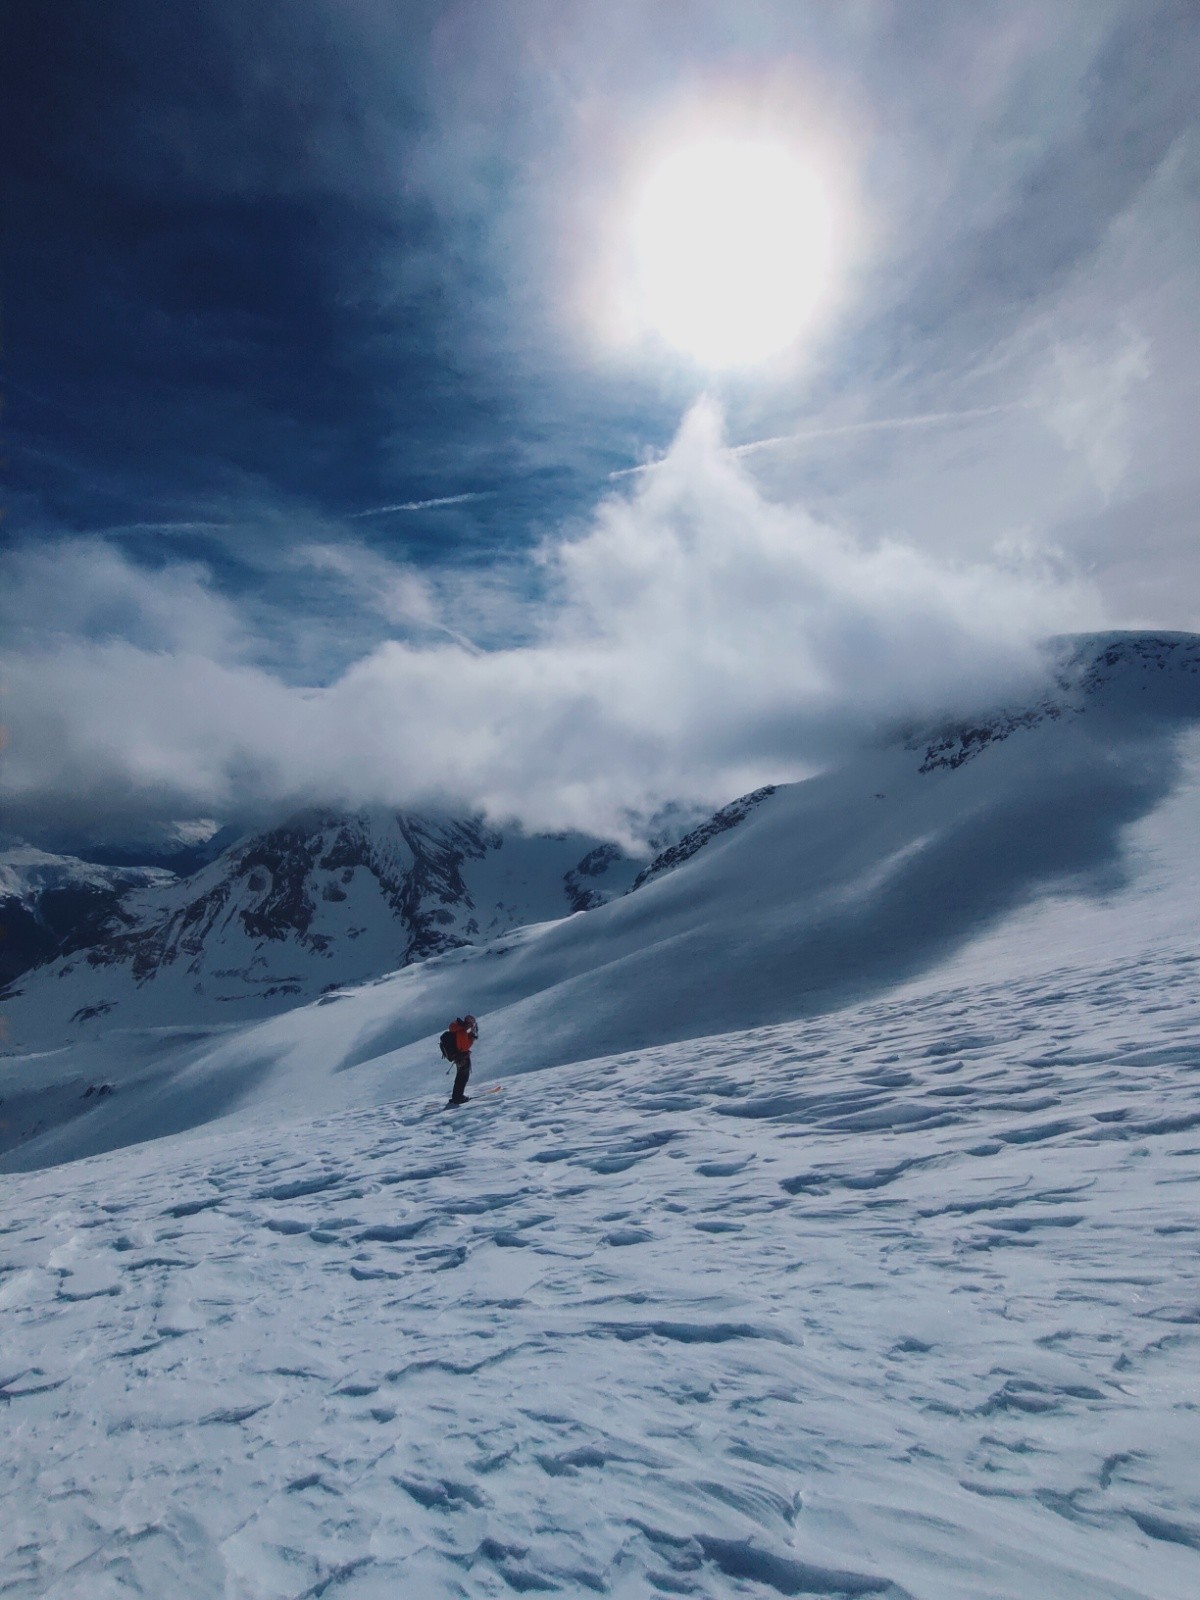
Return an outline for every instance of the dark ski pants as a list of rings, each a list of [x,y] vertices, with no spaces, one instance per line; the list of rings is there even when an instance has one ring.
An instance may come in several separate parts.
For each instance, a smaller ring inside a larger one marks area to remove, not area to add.
[[[457,1068],[451,1098],[451,1102],[461,1102],[465,1095],[465,1091],[471,1070],[471,1060],[470,1053],[459,1053],[455,1064]]]

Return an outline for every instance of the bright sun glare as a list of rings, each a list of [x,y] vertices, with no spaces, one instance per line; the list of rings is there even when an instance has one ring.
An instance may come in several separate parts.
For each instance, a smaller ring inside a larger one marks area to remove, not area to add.
[[[714,138],[683,144],[654,164],[637,193],[631,215],[632,286],[639,324],[697,363],[714,369],[762,362],[788,347],[810,323],[829,285],[833,252],[833,225],[828,197],[817,173],[784,144],[752,139]]]

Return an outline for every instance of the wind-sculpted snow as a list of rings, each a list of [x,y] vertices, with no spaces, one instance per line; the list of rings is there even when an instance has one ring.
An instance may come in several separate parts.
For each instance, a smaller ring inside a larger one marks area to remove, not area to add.
[[[447,1114],[435,1069],[422,1100],[311,1121],[257,1121],[4,1181],[0,1245],[0,1406],[8,1444],[0,1460],[0,1592],[14,1600],[140,1596],[150,1600],[385,1600],[516,1594],[883,1597],[895,1600],[1191,1600],[1200,1589],[1200,1481],[1196,1469],[1196,1382],[1200,1367],[1200,962],[1194,949],[1165,945],[1138,961],[1065,967],[1022,980],[918,991],[803,1023],[704,1039],[524,1077]]]

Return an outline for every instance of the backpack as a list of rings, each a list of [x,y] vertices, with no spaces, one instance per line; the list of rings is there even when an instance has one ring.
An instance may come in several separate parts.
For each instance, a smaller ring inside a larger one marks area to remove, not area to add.
[[[453,1032],[449,1029],[440,1034],[439,1045],[442,1056],[447,1060],[453,1063],[458,1063],[458,1053],[455,1043]]]

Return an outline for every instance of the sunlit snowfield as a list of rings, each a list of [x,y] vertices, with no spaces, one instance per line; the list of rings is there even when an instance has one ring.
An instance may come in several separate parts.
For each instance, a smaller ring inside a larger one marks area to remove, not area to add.
[[[561,1594],[803,1595],[1191,1600],[1200,1589],[1200,1282],[1200,1020],[1196,951],[1176,945],[1131,962],[906,994],[812,1022],[682,1044],[515,1079],[453,1116],[425,1102],[156,1144],[9,1180],[8,1220],[0,1234],[0,1298],[5,1314],[0,1592],[8,1596],[378,1597]]]

